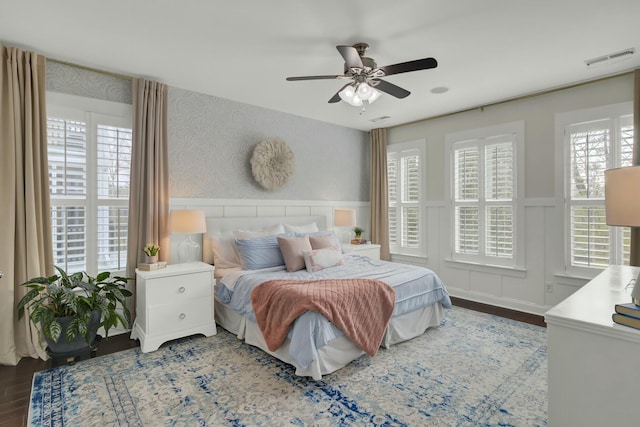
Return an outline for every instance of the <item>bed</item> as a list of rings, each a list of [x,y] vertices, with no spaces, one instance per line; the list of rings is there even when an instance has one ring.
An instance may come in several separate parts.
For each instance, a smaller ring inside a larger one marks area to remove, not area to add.
[[[377,260],[355,254],[344,254],[335,247],[339,243],[334,233],[325,231],[325,216],[285,217],[207,218],[207,233],[203,239],[203,261],[215,264],[215,319],[219,325],[246,342],[294,366],[296,375],[311,377],[316,380],[341,368],[366,353],[324,316],[314,311],[307,311],[295,320],[284,341],[276,348],[270,347],[260,327],[251,303],[251,294],[259,286],[270,281],[312,283],[319,281],[347,282],[354,280],[381,282],[388,288],[392,288],[395,299],[380,343],[383,348],[422,335],[428,328],[439,326],[451,304],[449,297],[443,284],[434,272],[425,268]],[[273,247],[274,235],[280,246],[280,253],[287,261],[282,265],[263,254],[262,244],[268,241],[270,254],[277,254]],[[305,249],[304,268],[299,268],[299,244],[307,245],[307,241],[324,247]],[[291,262],[291,250],[283,244],[294,245],[295,262]],[[256,249],[248,245],[258,245],[260,249]],[[319,261],[314,265],[314,254]],[[256,253],[261,254],[256,258],[251,257]]]

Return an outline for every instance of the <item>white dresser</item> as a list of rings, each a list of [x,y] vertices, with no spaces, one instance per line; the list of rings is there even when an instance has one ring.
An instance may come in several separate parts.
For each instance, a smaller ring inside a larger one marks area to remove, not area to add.
[[[636,405],[640,404],[640,330],[616,324],[611,320],[615,304],[631,302],[629,281],[636,278],[640,268],[624,266],[610,266],[575,293],[545,313],[548,337],[548,426],[553,427],[622,426],[640,425],[640,414]]]
[[[380,259],[380,244],[365,243],[367,244],[356,244],[358,245],[350,244],[342,244],[342,250],[346,253],[356,253],[363,256],[367,256],[374,259]]]
[[[136,317],[130,339],[139,339],[142,352],[154,351],[164,342],[174,339],[195,334],[216,335],[216,327],[214,319],[214,300],[213,296],[214,266],[201,262],[180,264],[171,264],[165,268],[152,271],[144,271],[136,270]]]

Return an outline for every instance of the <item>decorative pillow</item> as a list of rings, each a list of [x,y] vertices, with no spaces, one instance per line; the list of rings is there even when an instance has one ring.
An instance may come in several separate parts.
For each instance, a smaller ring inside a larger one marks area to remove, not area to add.
[[[337,236],[334,232],[326,231],[317,231],[319,232],[305,233],[296,233],[296,236],[308,235],[313,249],[322,249],[331,246],[335,246],[340,247],[340,241]],[[331,244],[325,245],[324,243],[328,241],[326,238],[327,237],[331,238]],[[315,244],[318,246],[313,245],[315,240]]]
[[[212,236],[211,235],[210,240],[215,268],[230,268],[239,267],[243,264],[236,249],[236,245],[234,237],[231,232],[218,235]]]
[[[335,246],[332,247],[308,251],[303,251],[307,272],[315,272],[326,268],[344,264],[343,256],[339,248]]]
[[[277,238],[278,244],[284,260],[288,272],[292,272],[304,269],[305,267],[304,251],[308,251],[313,250],[309,240],[309,237],[305,235],[300,237],[286,237],[278,236]]]
[[[314,222],[307,224],[298,226],[285,224],[284,226],[285,232],[290,233],[309,233],[318,232],[319,230],[316,223]]]
[[[239,255],[243,263],[243,269],[248,270],[252,270],[272,267],[285,265],[283,257],[278,244],[276,235],[268,236],[250,239],[237,239],[235,240]]]
[[[264,228],[258,231],[252,230],[235,230],[232,232],[235,239],[250,239],[286,233],[282,224],[278,224],[276,225]]]
[[[320,236],[312,235],[308,235],[312,250],[313,249],[321,249],[333,247],[337,246],[335,239],[330,235],[318,235]]]

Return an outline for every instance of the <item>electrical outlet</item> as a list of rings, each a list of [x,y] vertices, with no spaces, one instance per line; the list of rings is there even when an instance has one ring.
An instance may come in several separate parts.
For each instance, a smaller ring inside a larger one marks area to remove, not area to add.
[[[549,282],[547,282],[545,286],[545,292],[548,293],[553,293],[553,283]]]

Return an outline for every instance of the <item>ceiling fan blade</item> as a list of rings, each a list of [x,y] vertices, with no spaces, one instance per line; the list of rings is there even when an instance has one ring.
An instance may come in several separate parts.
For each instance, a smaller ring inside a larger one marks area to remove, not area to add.
[[[352,84],[353,83],[349,83],[345,85],[327,102],[330,103],[336,103],[340,101],[341,99],[339,95],[339,94],[343,89]]]
[[[378,83],[373,86],[374,88],[391,95],[397,98],[404,98],[410,95],[410,92],[396,85],[380,79],[372,79],[372,82]]]
[[[384,72],[386,76],[402,73],[415,71],[434,68],[438,65],[436,58],[425,58],[423,59],[415,60],[381,67],[377,68]]]
[[[340,75],[321,75],[319,76],[309,76],[291,77],[287,77],[286,80],[289,81],[295,81],[310,80],[331,79],[337,79],[344,76]]]
[[[336,47],[339,52],[344,59],[347,66],[347,68],[364,68],[361,58],[356,49],[352,46],[340,45]]]

